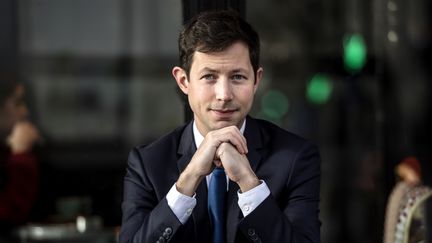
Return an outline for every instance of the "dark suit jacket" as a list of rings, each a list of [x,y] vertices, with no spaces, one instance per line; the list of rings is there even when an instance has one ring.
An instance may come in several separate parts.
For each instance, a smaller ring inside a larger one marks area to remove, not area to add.
[[[319,200],[320,182],[320,158],[317,148],[307,141],[268,122],[248,117],[244,134],[247,140],[249,152],[247,156],[258,178],[266,181],[271,193],[251,214],[244,218],[237,203],[238,184],[230,181],[227,199],[227,242],[267,242],[271,243],[294,242],[320,242]],[[210,242],[211,227],[207,207],[207,189],[206,180],[202,181],[196,192],[197,204],[191,216],[183,226],[167,204],[166,195],[187,165],[196,151],[191,122],[177,129],[148,146],[137,147],[131,151],[128,162],[127,173],[124,180],[123,220],[120,235],[120,242],[192,242],[201,243]]]

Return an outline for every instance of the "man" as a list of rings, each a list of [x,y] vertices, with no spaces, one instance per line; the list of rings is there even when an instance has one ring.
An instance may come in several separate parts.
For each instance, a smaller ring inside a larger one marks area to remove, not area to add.
[[[124,184],[123,219],[119,242],[272,242],[320,242],[319,201],[320,175],[320,161],[317,149],[307,141],[270,123],[252,118],[248,116],[264,70],[259,66],[259,37],[251,26],[231,11],[216,11],[201,14],[186,25],[179,37],[180,67],[174,67],[172,73],[179,87],[187,97],[194,116],[192,122],[178,128],[150,145],[135,148],[130,154]],[[212,184],[217,172],[222,172],[228,183],[223,191],[214,194]],[[213,198],[225,194],[221,219],[214,213]]]

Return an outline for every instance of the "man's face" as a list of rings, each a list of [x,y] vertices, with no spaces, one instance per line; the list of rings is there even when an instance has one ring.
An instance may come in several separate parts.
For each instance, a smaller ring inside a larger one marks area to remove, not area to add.
[[[198,129],[204,136],[210,131],[233,125],[240,128],[253,103],[254,95],[256,91],[262,75],[262,69],[257,70],[256,79],[249,57],[249,51],[247,45],[241,42],[237,42],[221,52],[211,53],[194,52],[194,54],[189,76],[189,80],[186,74],[181,68],[175,67],[173,73],[179,86],[188,97],[189,103],[194,114],[194,118]]]

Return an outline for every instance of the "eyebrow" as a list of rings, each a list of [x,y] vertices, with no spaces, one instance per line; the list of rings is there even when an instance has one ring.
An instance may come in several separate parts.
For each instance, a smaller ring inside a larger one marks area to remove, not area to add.
[[[230,72],[234,73],[248,73],[248,70],[247,70],[243,68],[237,68],[239,69],[235,69]]]
[[[208,67],[205,67],[199,71],[200,73],[205,72],[217,73],[218,71],[214,69],[212,69]]]
[[[228,72],[230,73],[248,73],[248,70],[243,68],[236,68],[238,69],[234,69],[230,71]],[[204,68],[200,70],[200,73],[205,72],[218,73],[218,71],[214,69],[208,67],[204,67]]]

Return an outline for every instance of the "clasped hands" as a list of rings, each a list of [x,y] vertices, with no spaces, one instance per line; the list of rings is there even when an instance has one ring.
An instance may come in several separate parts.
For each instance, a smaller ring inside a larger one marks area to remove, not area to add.
[[[248,152],[246,139],[235,125],[208,132],[203,141],[199,147],[186,168],[181,174],[176,184],[178,191],[186,195],[191,196],[195,193],[196,189],[203,178],[212,172],[215,167],[223,167],[229,178],[231,180],[238,184],[242,192],[247,191],[259,185],[259,181],[252,169],[246,155]]]

